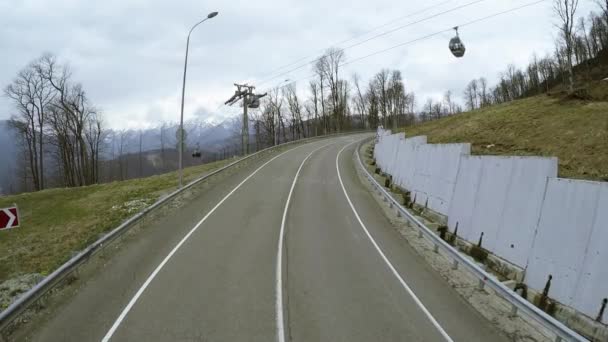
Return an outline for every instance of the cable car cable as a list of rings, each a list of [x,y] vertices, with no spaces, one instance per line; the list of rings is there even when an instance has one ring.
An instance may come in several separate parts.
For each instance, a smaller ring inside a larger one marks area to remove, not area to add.
[[[340,65],[340,67],[348,65],[391,50],[420,41],[425,40],[430,38],[444,33],[453,31],[455,27],[451,27],[418,38],[395,45],[384,49],[373,52],[367,55],[350,60],[345,62]],[[539,0],[512,8],[504,11],[498,12],[476,19],[457,25],[460,28],[478,23],[492,18],[519,10],[525,8],[530,7],[543,2],[545,2],[548,0]],[[313,74],[306,77],[300,78],[293,81],[295,82],[311,78],[317,76]]]
[[[370,29],[362,33],[356,35],[350,38],[337,42],[326,47],[321,49],[317,50],[320,54],[329,48],[338,46],[343,44],[357,39],[375,31],[379,29],[390,25],[394,23],[414,16],[423,13],[427,11],[441,6],[454,1],[455,0],[447,0],[428,7],[424,8],[420,10],[394,19],[387,22],[383,24]],[[314,57],[316,54],[314,55],[308,55],[304,57],[298,59],[288,64],[278,67],[262,74],[265,75],[273,74],[281,70],[294,65],[306,59]]]
[[[354,47],[365,43],[383,36],[423,22],[437,17],[443,15],[468,7],[487,0],[476,0],[462,5],[460,5],[452,8],[432,15],[421,19],[378,34],[361,42],[356,43],[341,49],[343,51],[347,50]],[[300,69],[317,61],[321,59],[325,55],[321,55],[313,60],[300,65],[294,68],[271,77],[264,79],[256,84],[258,85],[266,83],[272,80],[286,75],[292,72]]]
[[[453,11],[467,7],[484,1],[486,0],[478,0],[465,4],[457,8],[443,12],[438,13],[429,17],[422,19],[418,21],[407,24],[382,33],[362,41],[346,47],[345,46],[344,50],[357,46],[369,41],[405,28],[419,23]]]

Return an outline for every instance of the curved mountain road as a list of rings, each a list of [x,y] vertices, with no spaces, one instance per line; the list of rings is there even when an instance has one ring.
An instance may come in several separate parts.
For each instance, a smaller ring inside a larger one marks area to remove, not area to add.
[[[361,183],[355,169],[354,152],[359,141],[370,135],[354,135],[321,140],[296,146],[239,169],[174,212],[147,224],[144,230],[125,243],[65,300],[23,334],[23,339],[34,341],[398,341],[505,341],[507,340],[451,289],[407,243],[392,226],[368,190]]]

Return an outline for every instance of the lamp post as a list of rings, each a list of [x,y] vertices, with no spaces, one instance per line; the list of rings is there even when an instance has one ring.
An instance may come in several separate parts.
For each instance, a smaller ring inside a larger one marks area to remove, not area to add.
[[[187,40],[185,57],[182,89],[181,104],[179,141],[179,145],[178,149],[179,153],[179,187],[181,188],[183,185],[183,154],[184,136],[183,119],[185,90],[187,67],[188,57],[190,36],[192,32],[197,26],[206,21],[218,15],[218,12],[210,12],[206,18],[200,21],[193,26],[188,33]]]

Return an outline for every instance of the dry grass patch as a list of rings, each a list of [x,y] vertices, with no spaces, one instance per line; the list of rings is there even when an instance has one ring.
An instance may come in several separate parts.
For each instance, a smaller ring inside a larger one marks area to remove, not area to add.
[[[0,208],[16,203],[19,207],[21,218],[21,227],[0,233],[0,283],[8,279],[25,274],[37,273],[47,275],[67,260],[76,252],[81,250],[129,217],[157,200],[163,195],[175,190],[177,186],[177,176],[175,171],[166,174],[144,178],[76,188],[51,189],[33,193],[28,193],[0,198]],[[233,160],[228,160],[187,168],[184,173],[185,181],[189,182],[202,175],[225,165]]]

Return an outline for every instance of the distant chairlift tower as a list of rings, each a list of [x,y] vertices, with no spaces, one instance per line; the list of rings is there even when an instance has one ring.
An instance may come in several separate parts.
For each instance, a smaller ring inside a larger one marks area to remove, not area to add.
[[[251,109],[259,108],[260,104],[260,98],[261,98],[267,95],[266,93],[261,95],[254,94],[255,87],[245,84],[238,84],[236,83],[234,84],[237,88],[234,95],[230,99],[225,102],[226,105],[232,105],[242,99],[243,101],[242,136],[242,151],[243,155],[249,154],[249,139],[248,116],[248,108],[253,108]]]

